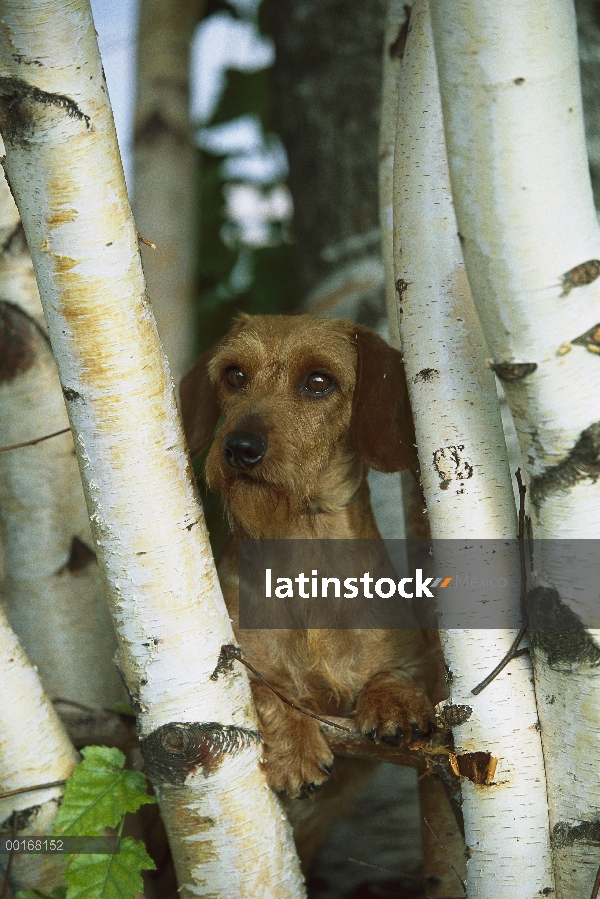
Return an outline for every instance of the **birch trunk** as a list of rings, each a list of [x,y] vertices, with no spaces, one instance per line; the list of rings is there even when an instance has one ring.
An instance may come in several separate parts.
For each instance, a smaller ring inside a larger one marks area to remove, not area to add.
[[[189,83],[190,47],[194,29],[200,17],[203,0],[141,0],[139,7],[137,45],[136,98],[134,142],[134,212],[139,230],[156,245],[156,249],[143,248],[144,272],[161,341],[168,359],[172,376],[177,384],[193,360],[195,337],[194,295],[196,270],[198,205],[197,152],[192,143],[189,115]]]
[[[433,540],[455,538],[472,541],[515,539],[517,529],[513,494],[493,374],[485,365],[485,346],[466,279],[450,192],[434,52],[427,3],[420,0],[413,6],[410,32],[401,71],[395,174],[396,277],[402,280],[398,309],[399,322]],[[472,752],[489,753],[491,764],[486,776],[462,778],[463,809],[467,848],[467,888],[470,899],[491,899],[501,895],[528,899],[553,890],[545,780],[530,662],[525,656],[515,660],[477,697],[470,691],[497,665],[513,642],[514,630],[462,629],[443,633],[452,706],[463,706],[468,718],[453,730],[458,763],[473,761]],[[518,618],[518,597],[481,596],[492,604],[501,604]],[[447,591],[437,592],[442,628],[449,612]],[[474,627],[481,626],[481,608],[474,603]],[[519,559],[506,559],[507,577]],[[435,562],[443,570],[442,553]]]
[[[212,680],[222,645],[234,639],[220,591],[177,412],[172,385],[145,290],[135,228],[128,200],[88,1],[4,0],[0,20],[0,128],[6,143],[6,171],[23,220],[71,422],[100,567],[118,635],[121,670],[138,713],[141,742],[148,770],[155,787],[172,849],[182,896],[301,897],[301,878],[287,822],[259,767],[261,751],[247,677],[239,670],[221,671]]]
[[[529,474],[534,536],[548,540],[570,539],[565,559],[557,552],[536,552],[538,584],[555,606],[558,632],[539,631],[533,642],[537,695],[548,781],[550,818],[558,896],[564,899],[590,895],[598,865],[600,789],[600,750],[597,709],[600,702],[600,633],[585,630],[574,636],[569,619],[571,605],[587,623],[589,610],[577,605],[583,565],[597,569],[597,552],[581,538],[597,538],[600,526],[600,430],[598,398],[600,391],[600,281],[600,232],[593,203],[584,138],[574,12],[571,0],[510,0],[502,5],[486,0],[438,0],[432,11],[453,191],[469,279],[496,370],[505,388]]]
[[[50,701],[44,691],[36,672],[26,656],[3,611],[0,608],[0,793],[67,779],[77,763],[77,755]],[[13,813],[17,813],[16,832],[21,836],[47,835],[52,833],[54,820],[64,788],[58,785],[49,789],[28,792],[0,799],[0,832],[4,837],[11,834]],[[11,886],[15,889],[43,889],[45,893],[61,883],[63,863],[57,856],[46,855],[32,856],[14,855],[11,871]],[[8,856],[1,860],[6,864]]]
[[[6,580],[4,590],[10,620],[50,698],[63,698],[100,709],[125,697],[114,661],[116,641],[93,551],[90,529],[70,432],[37,445],[0,454],[0,532],[4,547]],[[0,446],[12,445],[69,427],[65,405],[49,341],[32,265],[17,208],[2,177],[0,195]]]

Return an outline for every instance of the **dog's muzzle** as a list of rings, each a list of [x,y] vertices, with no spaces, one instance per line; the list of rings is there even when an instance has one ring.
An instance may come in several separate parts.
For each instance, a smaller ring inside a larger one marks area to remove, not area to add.
[[[234,468],[243,469],[251,469],[261,462],[265,454],[267,446],[266,439],[257,433],[242,431],[230,431],[222,441],[221,450],[222,454],[227,464]]]

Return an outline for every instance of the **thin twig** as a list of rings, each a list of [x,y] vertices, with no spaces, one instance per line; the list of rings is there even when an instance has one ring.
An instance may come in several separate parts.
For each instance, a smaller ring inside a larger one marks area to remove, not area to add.
[[[351,857],[347,857],[347,861],[355,864],[364,867],[380,872],[391,875],[395,878],[399,876],[410,880],[421,881],[423,877],[403,872],[397,872],[388,868],[362,861]]]
[[[156,249],[158,247],[154,243],[146,238],[139,232],[138,231],[137,236],[139,241],[144,244],[152,248],[152,249]]]
[[[7,864],[2,890],[0,895],[0,899],[6,899],[8,892],[10,877],[14,856],[14,851],[11,847]],[[14,810],[11,817],[11,838],[14,840],[16,833],[16,828],[17,814]]]
[[[70,431],[71,427],[67,427],[58,431],[27,441],[11,445],[0,447],[0,452],[4,452],[29,446],[35,445],[41,442],[66,433]]]
[[[592,892],[590,899],[597,899],[600,889],[600,868],[599,866],[596,876]]]
[[[441,841],[429,823],[427,819],[423,815],[423,820],[435,839],[442,850],[460,883],[466,897],[467,893],[465,884],[457,871],[450,858],[446,849]]]
[[[512,659],[516,658],[520,654],[519,647],[528,626],[528,622],[525,601],[527,590],[527,574],[525,550],[525,540],[526,530],[530,533],[528,526],[529,519],[525,516],[525,503],[526,487],[522,480],[520,467],[516,472],[516,477],[519,493],[518,541],[519,545],[520,571],[520,604],[523,623],[510,648],[498,664],[488,676],[470,692],[474,695],[478,695],[490,684]]]
[[[29,792],[34,792],[64,785],[67,780],[59,780],[51,782],[16,789],[0,793],[0,800],[13,796]]]
[[[282,701],[293,709],[322,723],[346,732],[351,733],[350,729],[320,716],[310,712],[297,705],[271,685],[253,665],[241,657],[241,651],[232,645],[223,645],[221,648],[221,653],[240,662],[246,667]]]

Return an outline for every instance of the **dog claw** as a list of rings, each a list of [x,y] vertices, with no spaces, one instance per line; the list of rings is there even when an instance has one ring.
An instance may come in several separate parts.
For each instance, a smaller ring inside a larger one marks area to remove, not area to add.
[[[370,741],[375,742],[377,737],[377,728],[375,728],[365,735],[367,736],[367,737]]]
[[[309,794],[318,792],[319,791],[324,787],[325,783],[317,783],[313,782],[308,785],[308,790]]]
[[[387,735],[382,737],[382,741],[386,742],[389,745],[394,746],[398,746],[403,735],[403,731],[401,727],[397,727],[395,733],[391,735]]]
[[[330,776],[332,772],[333,768],[333,764],[331,763],[324,763],[320,765],[320,767],[321,771],[328,776]]]

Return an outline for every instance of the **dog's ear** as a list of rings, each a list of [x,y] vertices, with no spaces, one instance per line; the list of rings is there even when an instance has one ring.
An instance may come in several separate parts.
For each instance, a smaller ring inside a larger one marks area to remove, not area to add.
[[[401,353],[391,347],[375,332],[357,325],[351,334],[357,345],[357,373],[353,404],[352,426],[355,446],[362,460],[372,468],[382,472],[393,472],[417,466],[418,460],[415,444],[415,437],[403,361]]]
[[[210,380],[208,372],[208,365],[217,348],[213,348],[201,355],[189,371],[183,377],[180,384],[181,414],[185,435],[192,458],[202,451],[209,443],[217,423],[220,413],[216,391]]]

